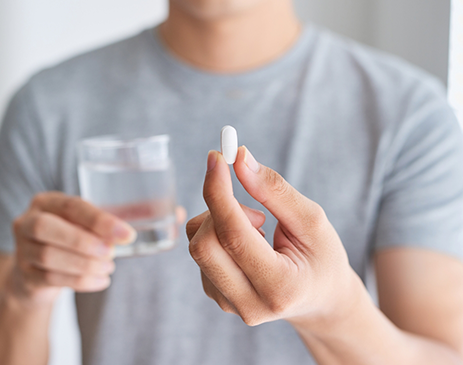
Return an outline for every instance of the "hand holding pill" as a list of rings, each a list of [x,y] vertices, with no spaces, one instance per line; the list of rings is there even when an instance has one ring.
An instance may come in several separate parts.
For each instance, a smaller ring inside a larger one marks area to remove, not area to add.
[[[274,248],[267,242],[259,230],[265,219],[262,214],[240,205],[233,195],[230,171],[228,167],[228,150],[223,149],[224,155],[212,150],[208,156],[208,169],[204,184],[204,198],[210,210],[190,220],[187,226],[187,232],[190,243],[190,253],[200,268],[204,290],[224,311],[239,315],[245,323],[252,326],[279,319],[286,319],[296,327],[303,323],[306,328],[308,323],[315,329],[319,323],[324,323],[334,312],[344,314],[340,308],[349,308],[354,300],[353,296],[361,282],[349,264],[346,252],[337,234],[320,206],[302,195],[273,170],[258,163],[246,147],[240,147],[237,152],[234,168],[237,178],[250,195],[265,206],[278,220],[274,235]]]

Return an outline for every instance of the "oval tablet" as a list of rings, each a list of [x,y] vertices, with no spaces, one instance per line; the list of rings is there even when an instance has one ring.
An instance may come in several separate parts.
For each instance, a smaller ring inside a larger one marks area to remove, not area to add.
[[[232,126],[226,125],[228,126],[223,127],[221,131],[221,151],[227,164],[234,164],[236,159],[238,148],[238,139],[236,130]]]

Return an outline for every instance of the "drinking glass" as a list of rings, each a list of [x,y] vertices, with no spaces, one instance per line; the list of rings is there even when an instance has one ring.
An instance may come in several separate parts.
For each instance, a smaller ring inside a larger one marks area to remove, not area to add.
[[[174,169],[169,152],[169,135],[160,135],[146,138],[126,138],[119,136],[106,136],[87,139],[79,142],[79,165],[78,169],[80,190],[82,198],[102,209],[111,213],[127,222],[136,230],[138,235],[136,241],[128,246],[118,245],[114,248],[116,257],[154,254],[174,247],[177,235],[175,209],[176,202]]]

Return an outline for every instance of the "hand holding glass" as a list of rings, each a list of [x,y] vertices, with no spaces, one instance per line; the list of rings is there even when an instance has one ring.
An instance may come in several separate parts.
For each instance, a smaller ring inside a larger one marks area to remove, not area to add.
[[[129,139],[115,136],[99,137],[81,141],[79,145],[79,181],[82,198],[126,221],[136,229],[138,236],[135,242],[127,246],[116,246],[115,256],[128,256],[152,254],[174,247],[176,242],[175,189],[175,182],[173,165],[169,155],[169,135],[161,135],[147,138]]]

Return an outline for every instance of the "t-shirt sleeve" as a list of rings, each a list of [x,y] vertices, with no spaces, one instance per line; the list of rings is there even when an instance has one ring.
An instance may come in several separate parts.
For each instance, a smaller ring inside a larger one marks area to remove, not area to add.
[[[375,250],[398,246],[425,248],[437,251],[463,259],[463,134],[455,115],[442,94],[424,101],[408,115],[393,139],[391,146],[383,185],[382,198],[378,215],[374,245]]]
[[[45,151],[46,146],[43,130],[33,104],[33,100],[29,87],[25,86],[14,96],[7,109],[0,131],[0,253],[8,254],[14,251],[14,241],[11,227],[12,221],[26,210],[33,196],[39,192],[47,190],[52,190],[53,186],[48,169],[48,162]]]

